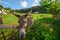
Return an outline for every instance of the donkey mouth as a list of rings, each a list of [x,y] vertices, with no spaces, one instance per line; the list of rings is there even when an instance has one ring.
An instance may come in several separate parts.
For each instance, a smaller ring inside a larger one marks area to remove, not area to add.
[[[24,38],[24,33],[22,32],[20,32],[20,38]]]
[[[24,38],[26,33],[24,29],[21,28],[20,31],[20,38]]]

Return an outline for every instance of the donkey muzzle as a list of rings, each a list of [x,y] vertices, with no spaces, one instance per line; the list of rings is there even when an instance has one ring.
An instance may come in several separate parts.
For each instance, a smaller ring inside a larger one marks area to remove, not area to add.
[[[21,28],[20,31],[20,38],[25,38],[26,32],[25,30]]]

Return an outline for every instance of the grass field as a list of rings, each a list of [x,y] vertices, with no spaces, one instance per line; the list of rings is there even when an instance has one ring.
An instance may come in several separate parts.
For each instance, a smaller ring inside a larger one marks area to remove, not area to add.
[[[33,26],[28,28],[28,33],[27,31],[28,37],[27,39],[30,40],[56,40],[57,39],[55,35],[55,30],[51,23],[52,21],[52,15],[50,14],[32,14],[32,15],[34,19],[34,25]],[[2,16],[3,20],[3,23],[7,25],[18,25],[18,18],[11,14],[6,14],[8,15],[1,15],[0,16]],[[5,32],[5,35],[9,35],[9,37],[7,36],[6,40],[10,37],[10,33],[12,32],[12,29],[0,29],[0,40],[3,40],[2,36],[1,31]],[[16,31],[16,30],[15,29],[15,31]]]
[[[3,23],[9,25],[14,24],[12,25],[17,25],[18,24],[17,20],[18,22],[18,18],[11,14],[7,14],[9,15],[1,15],[0,16],[2,16],[3,20]],[[32,14],[32,15],[35,21],[36,20],[38,16],[38,19],[46,17],[47,18],[51,18],[53,16],[50,14]]]

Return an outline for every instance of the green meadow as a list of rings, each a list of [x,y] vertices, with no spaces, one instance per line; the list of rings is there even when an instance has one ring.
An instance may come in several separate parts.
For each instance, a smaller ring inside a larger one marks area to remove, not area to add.
[[[0,15],[1,16],[2,16],[3,20],[3,23],[9,25],[14,24],[12,25],[17,25],[18,23],[18,18],[16,17],[12,14],[6,14],[8,15]],[[37,21],[37,16],[38,18],[38,19],[43,18],[51,18],[53,16],[50,14],[32,14],[32,15],[35,21],[36,19]],[[21,14],[20,13],[20,15],[21,15]]]
[[[30,26],[28,27],[27,38],[29,40],[54,40],[58,39],[57,34],[56,36],[57,32],[56,33],[57,30],[55,30],[55,27],[58,29],[57,26],[52,25],[53,17],[52,19],[52,14],[32,14],[32,15],[34,19],[34,23],[32,27]],[[18,24],[18,18],[16,17],[12,14],[9,14],[5,15],[0,15],[1,16],[2,16],[3,21],[4,25],[13,25],[17,26]],[[2,34],[1,33],[2,32],[6,32],[4,33],[6,37],[6,40],[7,40],[11,37],[12,33],[12,32],[16,32],[17,33],[14,34],[19,35],[19,32],[18,30],[12,29],[0,29],[0,36],[0,40],[3,40],[4,39]],[[18,40],[20,40],[19,37]],[[21,15],[21,14],[20,13],[20,15]],[[18,32],[17,32],[17,31],[18,31]]]

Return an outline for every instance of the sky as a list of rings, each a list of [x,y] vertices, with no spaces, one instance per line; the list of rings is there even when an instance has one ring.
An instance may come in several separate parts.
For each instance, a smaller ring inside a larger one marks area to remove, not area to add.
[[[30,7],[39,5],[39,0],[0,0],[0,5],[1,5],[6,8],[6,7],[10,7],[12,9],[18,9],[29,8]]]

